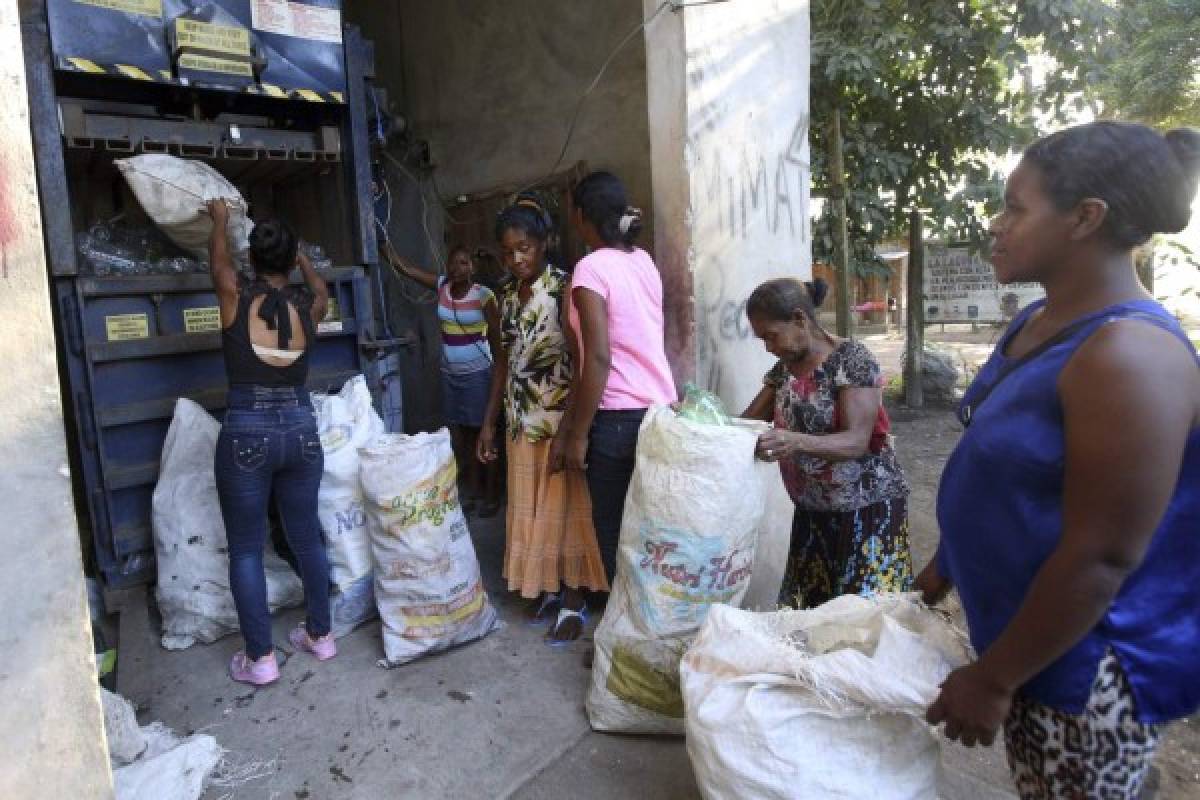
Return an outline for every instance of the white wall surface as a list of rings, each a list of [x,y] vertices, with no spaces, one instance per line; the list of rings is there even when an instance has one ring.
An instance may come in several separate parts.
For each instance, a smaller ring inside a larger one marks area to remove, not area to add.
[[[670,298],[686,306],[669,315],[668,349],[677,372],[718,393],[732,412],[739,413],[762,387],[762,377],[774,362],[751,333],[744,311],[745,300],[760,282],[780,276],[811,277],[808,124],[809,21],[807,0],[734,0],[668,12],[646,31],[649,115],[658,258]],[[770,471],[772,488],[749,602],[772,608],[787,550],[793,508],[774,469]],[[647,17],[658,9],[660,0],[644,0]]]

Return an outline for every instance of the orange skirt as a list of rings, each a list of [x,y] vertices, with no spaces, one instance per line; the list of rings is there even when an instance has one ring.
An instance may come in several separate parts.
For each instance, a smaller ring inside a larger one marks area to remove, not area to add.
[[[545,592],[559,592],[560,585],[597,591],[609,590],[593,524],[590,500],[584,474],[569,470],[551,475],[547,466],[551,443],[549,439],[533,444],[520,437],[507,443],[508,485],[505,552],[503,574],[511,591],[519,591],[523,597],[534,598]]]

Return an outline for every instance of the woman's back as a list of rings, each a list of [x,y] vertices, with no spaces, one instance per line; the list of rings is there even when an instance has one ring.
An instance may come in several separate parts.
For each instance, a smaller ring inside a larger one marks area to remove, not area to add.
[[[245,284],[239,292],[237,314],[232,324],[222,330],[222,345],[229,385],[304,386],[307,379],[310,347],[315,340],[316,333],[310,310],[312,297],[306,292],[288,287],[275,289],[259,281]]]
[[[599,294],[606,302],[608,339],[610,354],[610,373],[599,407],[606,410],[639,409],[673,402],[677,395],[671,371],[665,352],[662,281],[655,264],[646,252],[636,247],[628,252],[614,248],[602,248],[588,255],[577,265],[571,281],[572,292],[583,288]],[[573,301],[570,310],[572,327],[579,331],[578,313]]]

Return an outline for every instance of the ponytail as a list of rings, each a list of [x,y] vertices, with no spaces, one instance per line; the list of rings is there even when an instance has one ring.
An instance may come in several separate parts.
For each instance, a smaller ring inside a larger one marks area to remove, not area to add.
[[[586,177],[575,187],[572,197],[574,205],[595,228],[601,240],[609,247],[628,249],[633,247],[644,227],[642,211],[628,203],[625,187],[616,176],[608,172],[594,172]]]

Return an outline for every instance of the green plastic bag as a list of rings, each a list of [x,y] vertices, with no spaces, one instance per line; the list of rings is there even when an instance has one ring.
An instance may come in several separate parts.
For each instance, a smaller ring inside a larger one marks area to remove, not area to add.
[[[690,421],[702,424],[726,426],[732,424],[731,419],[719,397],[710,391],[704,390],[689,382],[685,387],[684,398],[678,412],[679,416]]]

